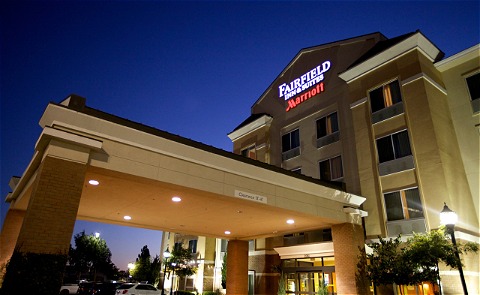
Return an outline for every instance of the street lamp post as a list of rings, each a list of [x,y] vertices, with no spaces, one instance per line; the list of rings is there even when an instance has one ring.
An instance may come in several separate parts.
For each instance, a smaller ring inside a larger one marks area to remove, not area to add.
[[[168,246],[166,250],[163,254],[164,258],[165,258],[164,269],[163,279],[162,286],[162,295],[165,295],[164,288],[165,290],[165,281],[166,275],[167,263],[168,259],[170,256],[171,255],[169,251],[168,250]]]
[[[463,271],[462,265],[457,247],[454,230],[456,221],[457,222],[458,218],[457,214],[453,211],[444,203],[444,208],[440,213],[440,217],[441,223],[445,225],[447,229],[451,236],[452,241],[454,248],[455,255],[457,260],[460,277],[463,289],[465,295],[468,295],[468,293]]]
[[[173,293],[173,287],[174,275],[174,271],[172,271],[172,279],[171,284],[170,295],[174,294]],[[173,269],[175,269],[176,263],[172,263]]]

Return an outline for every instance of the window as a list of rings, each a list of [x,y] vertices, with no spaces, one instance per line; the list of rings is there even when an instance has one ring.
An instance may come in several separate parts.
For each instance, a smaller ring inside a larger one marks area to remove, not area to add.
[[[183,246],[182,247],[182,242],[176,242],[174,245],[174,249],[177,250],[181,249]]]
[[[477,73],[473,75],[466,78],[467,85],[471,100],[471,104],[473,112],[475,113],[480,112],[480,73]]]
[[[379,162],[381,163],[401,158],[406,156],[411,155],[410,145],[407,130],[406,130],[380,138],[376,140]]]
[[[394,105],[402,101],[401,96],[399,84],[397,80],[370,91],[370,95],[371,109],[372,113],[376,112],[383,109]]]
[[[335,112],[333,113],[321,118],[316,121],[317,133],[317,148],[328,145],[335,142],[339,141],[339,133],[337,113]]]
[[[253,145],[251,146],[246,148],[242,150],[241,151],[241,155],[245,157],[251,158],[252,159],[256,159],[256,150],[255,145]]]
[[[197,240],[190,240],[189,243],[189,249],[190,249],[192,253],[196,253],[197,251]]]
[[[466,80],[470,96],[470,97],[472,101],[478,99],[480,99],[480,73],[478,73],[466,78]]]
[[[320,138],[329,135],[338,131],[338,123],[337,114],[336,112],[321,118],[316,122],[317,128],[317,138]]]
[[[300,146],[299,133],[299,129],[297,129],[293,131],[283,135],[282,138],[282,152],[286,152],[290,150],[294,149]]]
[[[282,160],[286,160],[294,157],[299,155],[300,153],[300,144],[299,133],[299,129],[296,129],[282,136]]]
[[[414,188],[410,189],[402,190],[384,194],[385,205],[386,209],[387,219],[388,221],[403,220],[419,218],[423,218],[423,208],[421,202],[419,193],[418,188]]]
[[[325,180],[331,180],[329,181],[338,180],[342,178],[343,178],[343,171],[341,155],[336,157],[332,158],[322,161],[319,163],[320,173],[320,179]]]

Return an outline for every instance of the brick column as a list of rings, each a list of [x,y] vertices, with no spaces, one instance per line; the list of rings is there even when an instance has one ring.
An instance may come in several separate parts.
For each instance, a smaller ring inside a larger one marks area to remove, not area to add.
[[[337,295],[345,295],[368,294],[367,290],[357,290],[357,287],[355,275],[357,270],[357,266],[359,251],[358,246],[364,246],[364,235],[362,226],[349,223],[345,223],[332,226],[332,234],[335,257],[335,267],[337,291]]]
[[[5,265],[12,255],[17,241],[22,224],[25,215],[25,211],[23,211],[12,209],[8,209],[3,225],[2,231],[0,235],[0,266]],[[4,274],[4,268],[0,276],[0,282]]]
[[[228,241],[227,256],[227,290],[226,288],[227,295],[244,295],[248,294],[248,241],[232,240]]]
[[[84,181],[86,169],[85,163],[70,161],[50,156],[46,156],[38,169],[37,175],[33,185],[33,189],[20,233],[17,241],[16,248],[23,253],[54,254],[67,254],[68,252],[78,209]]]

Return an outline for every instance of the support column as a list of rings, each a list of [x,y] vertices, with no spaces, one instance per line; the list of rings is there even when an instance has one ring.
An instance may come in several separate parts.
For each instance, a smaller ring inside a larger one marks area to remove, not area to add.
[[[358,247],[360,246],[364,246],[364,235],[362,226],[360,225],[348,223],[341,224],[332,226],[332,234],[335,257],[335,267],[337,290],[337,295],[345,295],[368,294],[368,290],[357,290],[356,277],[355,275],[357,270],[358,255],[360,254]]]
[[[17,241],[16,248],[23,253],[56,254],[68,254],[69,247],[75,223],[85,176],[86,168],[86,164],[61,159],[54,157],[46,156],[41,165],[34,184],[32,193],[22,227]]]
[[[24,294],[36,290],[36,294],[57,294],[61,285],[71,239],[82,193],[90,150],[87,148],[60,141],[52,140],[45,149],[42,160],[35,172],[29,201],[13,254],[6,270],[1,293],[7,295]]]
[[[226,288],[227,295],[244,295],[248,294],[248,241],[233,240],[229,240],[228,244],[227,253],[227,290]]]

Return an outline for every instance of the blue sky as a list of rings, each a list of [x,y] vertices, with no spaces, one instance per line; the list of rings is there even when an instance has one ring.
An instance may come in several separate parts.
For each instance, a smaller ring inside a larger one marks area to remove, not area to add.
[[[226,135],[250,114],[250,107],[301,48],[318,45],[378,31],[390,38],[419,29],[449,57],[480,42],[480,1],[245,1],[184,1],[176,2],[154,1],[66,1],[45,2],[1,1],[0,6],[0,109],[1,199],[9,192],[8,182],[11,176],[20,176],[30,161],[36,141],[41,131],[38,122],[48,102],[59,102],[72,92],[86,97],[88,106],[226,150],[231,150],[232,144]],[[84,229],[87,233],[100,232],[113,253],[113,260],[119,268],[125,268],[127,263],[134,260],[144,245],[148,245],[151,253],[158,254],[161,236],[160,232],[93,223],[77,222],[74,234]],[[1,223],[8,205],[2,202]]]

